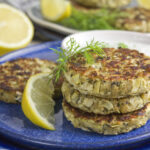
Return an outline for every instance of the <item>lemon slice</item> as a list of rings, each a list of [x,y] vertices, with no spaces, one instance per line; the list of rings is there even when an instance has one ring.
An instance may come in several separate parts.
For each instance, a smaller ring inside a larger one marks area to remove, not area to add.
[[[55,104],[51,97],[54,91],[54,88],[52,82],[49,81],[49,73],[39,73],[41,74],[37,74],[30,77],[25,87],[24,94],[23,92],[22,104],[21,102],[22,109],[25,115],[30,121],[36,125],[49,130],[55,130],[54,123],[54,104]]]
[[[23,47],[27,46],[32,39],[34,31],[33,26],[31,22],[27,16],[22,12],[6,4],[0,3],[0,55],[15,49],[23,48]]]
[[[144,8],[149,9],[150,9],[150,0],[138,0],[139,5]]]
[[[44,17],[49,20],[54,21],[58,21],[70,16],[71,14],[71,3],[69,1],[63,0],[41,0],[41,11]]]

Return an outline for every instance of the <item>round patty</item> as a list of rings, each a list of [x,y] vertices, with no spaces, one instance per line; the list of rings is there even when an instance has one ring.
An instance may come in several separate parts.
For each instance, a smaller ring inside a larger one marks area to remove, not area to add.
[[[84,6],[91,7],[99,7],[112,8],[116,8],[121,7],[127,5],[132,1],[130,0],[122,0],[124,1],[118,0],[73,0]]]
[[[142,53],[139,52],[135,50],[133,50],[122,48],[114,49],[116,48],[104,48],[105,55],[103,58],[91,51],[91,55],[93,55],[95,62],[94,64],[90,64],[86,63],[85,57],[81,54],[77,56],[75,55],[74,57],[70,58],[70,60],[67,64],[65,75],[66,80],[82,93],[99,97],[108,98],[118,98],[137,95],[147,92],[150,88],[149,84],[150,82],[150,57],[146,56]]]
[[[143,32],[150,32],[150,10],[142,8],[126,8],[128,9],[124,9],[120,11],[128,14],[130,15],[128,15],[117,19],[115,25],[116,27],[121,29],[134,31]]]
[[[125,98],[117,99],[110,99],[98,98],[98,97],[81,94],[79,91],[74,89],[70,84],[65,81],[63,84],[62,89],[63,96],[69,104],[71,104],[73,107],[78,108],[86,112],[92,113],[105,115],[113,113],[125,113],[132,112],[136,110],[141,109],[146,104],[149,102],[150,102],[150,92],[149,92],[146,94],[142,94],[139,96],[134,96]]]
[[[80,128],[87,131],[91,131],[107,135],[116,135],[121,133],[125,133],[130,131],[136,128],[138,128],[146,124],[146,123],[150,117],[150,103],[146,104],[143,108],[132,113],[129,113],[121,115],[117,114],[107,115],[96,115],[92,113],[90,113],[84,112],[78,109],[74,108],[70,105],[64,100],[63,103],[63,107],[64,113],[66,117],[76,128]]]
[[[31,76],[38,73],[47,72],[51,73],[52,71],[56,66],[56,65],[54,62],[37,58],[20,58],[15,60],[9,61],[0,65],[0,100],[10,103],[16,103],[21,102],[22,96],[23,91],[27,81],[29,78]]]

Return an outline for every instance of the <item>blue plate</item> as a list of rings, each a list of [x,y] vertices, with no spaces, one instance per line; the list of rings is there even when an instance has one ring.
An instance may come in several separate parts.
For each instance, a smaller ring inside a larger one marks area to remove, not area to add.
[[[0,134],[16,142],[30,146],[39,148],[43,149],[58,148],[62,148],[86,149],[84,148],[97,149],[111,148],[122,146],[122,145],[126,146],[130,144],[136,143],[150,138],[150,121],[144,126],[138,129],[136,129],[128,133],[115,136],[106,136],[94,133],[86,132],[79,129],[74,128],[69,121],[67,121],[63,114],[63,111],[61,105],[61,101],[58,101],[56,105],[56,111],[55,115],[56,121],[56,131],[50,131],[42,129],[36,126],[29,121],[24,115],[21,109],[20,105],[12,104],[7,104],[0,101]],[[32,57],[32,58],[36,57],[55,61],[57,57],[49,48],[56,48],[60,46],[61,42],[59,41],[57,42],[49,42],[42,44],[37,45],[27,48],[10,53],[0,58],[0,64],[10,60],[22,57]]]

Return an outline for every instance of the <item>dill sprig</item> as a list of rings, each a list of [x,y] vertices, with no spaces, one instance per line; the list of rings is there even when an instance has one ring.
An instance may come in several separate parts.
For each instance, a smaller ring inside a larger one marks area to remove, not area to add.
[[[128,48],[128,46],[124,43],[119,43],[118,46],[120,48]]]
[[[65,49],[61,48],[57,49],[49,48],[52,50],[58,55],[57,63],[59,64],[57,66],[54,70],[52,74],[52,78],[55,78],[55,82],[57,82],[60,77],[60,75],[66,71],[66,66],[67,62],[71,59],[72,56],[82,54],[85,58],[85,59],[88,64],[92,64],[94,63],[94,59],[91,53],[96,53],[98,56],[103,57],[105,56],[105,54],[103,50],[104,47],[107,47],[107,44],[103,43],[105,42],[94,41],[94,39],[90,42],[86,42],[86,45],[83,47],[79,46],[81,45],[74,40],[76,39],[71,38],[67,43],[67,48]]]
[[[113,10],[104,8],[102,9],[103,8],[96,10],[91,11],[93,10],[88,9],[88,11],[80,10],[74,7],[72,7],[72,12],[71,16],[60,21],[55,23],[58,23],[64,26],[68,26],[67,27],[79,30],[85,30],[102,29],[110,29],[108,30],[116,29],[116,20],[123,17],[124,18],[130,15],[130,14],[123,12],[117,9]]]

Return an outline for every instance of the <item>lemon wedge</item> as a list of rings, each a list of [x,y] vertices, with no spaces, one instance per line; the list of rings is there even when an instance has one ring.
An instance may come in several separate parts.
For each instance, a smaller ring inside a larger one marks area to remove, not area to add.
[[[54,104],[55,104],[51,97],[54,91],[54,87],[52,83],[52,82],[49,81],[49,73],[39,73],[41,74],[37,74],[30,77],[25,87],[23,94],[22,103],[21,102],[22,109],[25,115],[31,122],[40,127],[50,130],[55,130],[54,123]]]
[[[150,9],[150,0],[138,0],[139,5],[144,8],[149,9]]]
[[[28,45],[32,39],[34,32],[33,26],[31,22],[27,16],[22,12],[6,4],[2,3],[0,3],[0,55],[4,54],[12,50],[22,48]]]
[[[44,17],[49,20],[52,21],[58,21],[68,17],[71,15],[71,3],[69,1],[63,0],[41,0],[41,11]]]

